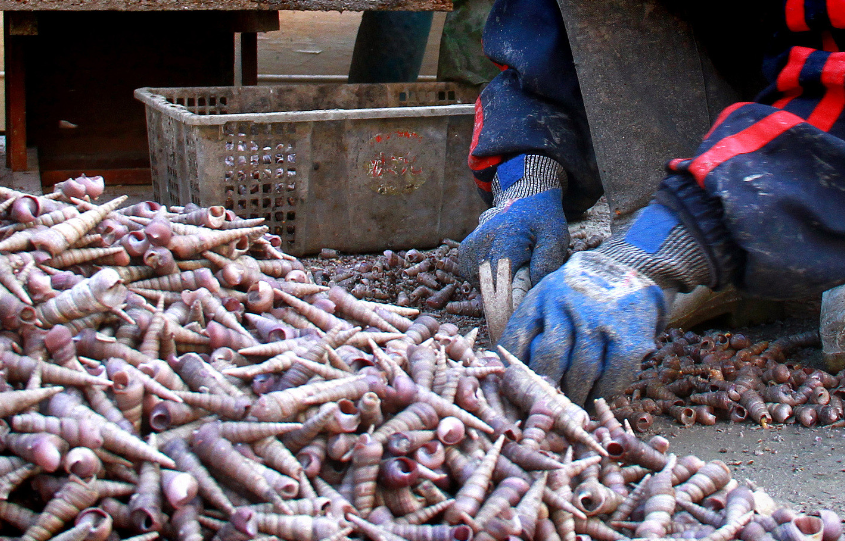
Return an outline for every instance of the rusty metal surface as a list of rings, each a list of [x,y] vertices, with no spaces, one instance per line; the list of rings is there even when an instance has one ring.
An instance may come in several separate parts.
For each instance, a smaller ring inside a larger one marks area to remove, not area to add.
[[[691,157],[700,140],[722,108],[739,99],[751,99],[762,87],[759,68],[766,37],[759,28],[769,28],[759,20],[764,10],[761,2],[754,0],[738,4],[729,0],[712,0],[708,2],[677,2],[672,0],[558,0],[566,27],[584,100],[603,185],[615,220],[624,220],[647,203],[664,175],[664,163],[670,159]],[[731,17],[720,16],[729,10]]]
[[[202,10],[289,10],[334,11],[397,10],[420,11],[449,11],[453,8],[451,0],[273,0],[0,0],[0,10],[7,11],[90,11],[99,10],[122,11],[179,11]]]
[[[559,0],[569,39],[588,116],[597,161],[611,210],[616,217],[627,215],[646,204],[664,175],[663,166],[668,159],[691,156],[710,121],[702,65],[694,35],[689,25],[672,12],[659,0],[611,0],[600,2],[589,0]]]

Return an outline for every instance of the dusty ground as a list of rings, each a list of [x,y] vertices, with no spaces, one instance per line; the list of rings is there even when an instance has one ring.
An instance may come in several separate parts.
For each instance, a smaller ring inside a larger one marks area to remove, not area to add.
[[[259,78],[269,82],[273,80],[273,76],[298,75],[344,76],[348,74],[357,31],[362,16],[362,12],[324,12],[280,11],[280,31],[260,33],[258,37],[258,56]],[[439,45],[445,13],[435,13],[420,75],[432,77],[436,74]]]
[[[798,425],[774,425],[766,430],[752,423],[734,424],[721,421],[713,426],[682,427],[669,418],[662,417],[657,420],[648,434],[662,434],[671,441],[670,451],[680,454],[693,454],[704,460],[722,459],[731,468],[734,478],[741,482],[747,479],[763,488],[776,499],[790,504],[797,509],[808,510],[830,508],[845,517],[845,429],[820,427],[808,428]],[[818,304],[812,301],[787,306],[787,317],[753,327],[732,330],[744,333],[756,340],[771,339],[816,328],[818,324]],[[821,357],[819,349],[807,348],[794,355],[807,365],[819,366]]]
[[[671,441],[671,451],[681,455],[693,454],[706,461],[716,459],[724,461],[731,468],[734,478],[741,482],[748,478],[777,500],[789,503],[796,509],[809,510],[828,508],[845,516],[845,464],[842,459],[845,446],[845,432],[841,429],[815,428],[810,429],[797,425],[776,425],[767,429],[748,424],[719,423],[711,427],[698,426],[684,428],[665,418],[655,421],[653,433],[663,434]]]

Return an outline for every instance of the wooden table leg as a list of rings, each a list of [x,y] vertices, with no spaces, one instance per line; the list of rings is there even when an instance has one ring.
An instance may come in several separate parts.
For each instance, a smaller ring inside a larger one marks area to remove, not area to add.
[[[257,32],[241,32],[241,56],[242,84],[245,86],[253,86],[258,84],[258,68],[257,45]]]
[[[13,35],[11,31],[16,13],[6,11],[4,19],[5,67],[6,119],[6,146],[7,166],[13,171],[27,171],[26,134],[26,107],[24,50],[21,36]]]

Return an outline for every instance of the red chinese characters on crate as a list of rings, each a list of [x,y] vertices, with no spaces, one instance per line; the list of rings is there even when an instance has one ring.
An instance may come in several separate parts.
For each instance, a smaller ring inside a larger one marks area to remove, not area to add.
[[[423,168],[417,163],[418,149],[424,139],[414,131],[398,130],[394,132],[377,134],[369,140],[368,144],[373,150],[372,158],[365,162],[366,174],[372,180],[368,187],[377,193],[384,195],[408,194],[416,190],[425,183]]]

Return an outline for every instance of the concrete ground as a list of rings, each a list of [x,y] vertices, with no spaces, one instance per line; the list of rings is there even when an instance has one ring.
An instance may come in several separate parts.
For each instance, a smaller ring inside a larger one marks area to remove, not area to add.
[[[268,84],[288,76],[308,76],[331,77],[343,79],[348,73],[358,27],[362,14],[358,12],[324,12],[280,11],[280,31],[261,33],[258,38],[259,81]],[[435,13],[420,74],[424,80],[432,79],[436,75],[439,44],[445,13]]]

